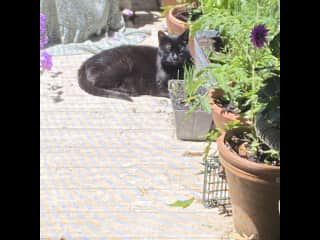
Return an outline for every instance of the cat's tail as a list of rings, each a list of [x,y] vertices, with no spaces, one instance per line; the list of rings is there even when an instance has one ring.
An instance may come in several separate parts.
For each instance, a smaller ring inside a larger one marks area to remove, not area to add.
[[[89,81],[88,81],[86,72],[85,67],[85,65],[82,65],[78,71],[78,81],[80,88],[86,92],[95,96],[109,97],[112,98],[121,99],[129,101],[133,101],[131,97],[127,94],[125,93],[112,90],[108,89],[100,88],[95,86]]]

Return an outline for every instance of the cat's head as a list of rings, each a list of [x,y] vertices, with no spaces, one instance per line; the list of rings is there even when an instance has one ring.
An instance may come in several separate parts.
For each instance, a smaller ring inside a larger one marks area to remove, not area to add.
[[[188,46],[189,34],[189,30],[186,30],[185,32],[178,36],[173,36],[165,34],[162,30],[158,32],[159,46],[159,52],[162,64],[168,66],[179,66],[184,65],[184,64],[190,57]]]

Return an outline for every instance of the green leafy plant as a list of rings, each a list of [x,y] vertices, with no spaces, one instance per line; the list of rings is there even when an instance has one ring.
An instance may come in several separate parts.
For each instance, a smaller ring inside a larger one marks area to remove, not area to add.
[[[279,140],[275,141],[276,140],[268,140],[267,136],[271,134],[274,135],[279,135],[272,132],[273,128],[276,132],[280,131],[280,76],[275,76],[270,78],[265,81],[266,83],[264,87],[259,90],[258,95],[258,100],[262,105],[257,115],[255,126],[256,126],[258,132],[261,132],[261,138],[264,139],[267,144],[274,148],[278,149],[280,144]]]
[[[243,142],[247,153],[248,158],[255,159],[257,162],[262,160],[267,164],[280,166],[280,71],[276,68],[268,68],[269,77],[262,79],[261,87],[256,93],[257,100],[255,103],[258,107],[258,111],[254,114],[253,121],[253,126],[249,132],[242,134],[237,141]],[[280,48],[280,34],[278,32],[270,42],[272,42],[274,46],[277,46],[277,50],[272,52],[278,59],[280,62],[280,54],[279,56]],[[230,126],[232,127],[227,129],[233,129],[240,126]]]
[[[258,95],[258,101],[260,104],[260,109],[256,116],[254,124],[255,130],[259,138],[274,151],[271,151],[273,154],[280,151],[280,71],[273,71],[273,76],[265,80],[264,86],[259,90]],[[271,42],[274,47],[273,49],[273,53],[276,57],[280,58],[280,31],[274,38]]]
[[[253,120],[254,116],[259,110],[260,106],[258,102],[257,93],[264,84],[264,80],[273,76],[273,71],[280,69],[280,60],[272,54],[272,51],[270,47],[266,47],[258,49],[252,45],[251,40],[249,37],[251,22],[241,26],[241,35],[237,41],[238,42],[231,45],[237,49],[231,49],[222,55],[214,55],[217,59],[199,72],[204,73],[210,71],[212,75],[216,77],[218,88],[223,90],[224,94],[220,99],[216,99],[218,103],[223,105],[227,110],[239,114],[241,114],[246,118]]]
[[[199,90],[202,85],[205,84],[206,80],[207,79],[195,77],[198,76],[195,74],[194,67],[189,67],[185,66],[184,71],[184,101],[190,106],[190,110],[189,111],[191,112],[199,108],[204,111],[208,112],[212,111],[208,100],[208,95],[206,91],[203,94],[199,93]]]
[[[194,199],[194,197],[191,198],[186,200],[181,201],[183,200],[178,200],[173,203],[169,204],[169,206],[176,207],[180,207],[185,208],[189,206],[193,203]]]
[[[216,128],[215,128],[211,130],[207,133],[205,140],[206,138],[207,142],[207,143],[204,149],[203,161],[204,160],[205,162],[207,158],[208,159],[209,152],[211,148],[213,142],[217,141],[216,140],[220,135],[221,134],[220,129]]]
[[[204,149],[204,153],[203,158],[204,161],[208,158],[209,152],[213,142],[215,142],[217,138],[221,135],[221,129],[217,128],[214,128],[207,133],[206,137],[207,143]],[[242,126],[242,125],[239,120],[233,120],[235,121],[231,121],[225,124],[225,130],[227,130],[234,129],[234,128]]]
[[[268,27],[272,36],[278,30],[280,15],[278,0],[227,0],[218,1],[216,0],[203,0],[203,15],[191,24],[191,33],[192,37],[196,31],[214,29],[219,32],[227,48],[237,53],[238,48],[242,48],[243,41],[247,42],[246,39],[247,37],[245,29],[249,30],[257,21],[265,23]]]
[[[272,54],[276,57],[280,59],[280,31],[279,31],[270,42],[270,47]]]
[[[220,9],[220,10],[224,9],[225,10],[229,10],[232,15],[234,15],[240,11],[241,10],[241,6],[243,1],[239,0],[203,0],[203,9],[204,13],[208,13],[214,8]]]
[[[209,97],[207,91],[203,91],[203,86],[207,80],[199,77],[198,78],[193,66],[187,67],[186,65],[184,68],[184,80],[177,80],[169,83],[169,89],[171,97],[175,103],[175,105],[182,106],[183,109],[187,109],[189,115],[196,110],[200,110],[211,113],[211,107],[209,103]]]
[[[173,5],[169,5],[162,7],[162,14],[163,16],[167,15],[170,10],[175,7],[180,6],[185,6],[186,10],[186,11],[188,15],[187,19],[184,19],[189,23],[193,22],[193,18],[198,18],[198,16],[202,15],[202,10],[201,5],[202,7],[202,1],[200,0],[176,0],[177,4]]]
[[[209,66],[199,71],[199,77],[207,78],[205,72],[211,72],[218,82],[212,87],[221,89],[224,94],[214,101],[224,106],[226,110],[238,113],[252,122],[254,128],[251,133],[246,133],[241,140],[247,143],[247,151],[250,156],[257,155],[259,159],[264,159],[267,164],[280,164],[275,159],[280,160],[280,42],[279,19],[279,2],[274,0],[265,0],[253,1],[243,1],[234,9],[227,5],[227,1],[211,1],[213,7],[210,9],[205,7],[210,5],[204,4],[203,8],[206,9],[203,16],[192,24],[191,31],[192,35],[198,30],[214,29],[218,30],[225,44],[223,54],[217,54],[213,51],[206,53],[212,60]],[[208,134],[208,145],[205,151],[206,152],[210,146],[211,142],[219,135],[219,130],[214,130]],[[238,123],[231,123],[225,130],[229,130],[242,126]]]
[[[254,124],[254,129],[251,133],[247,134],[243,140],[248,144],[248,155],[255,159],[263,159],[266,164],[280,165],[280,70],[280,59],[275,59],[279,51],[273,51],[274,62],[269,66],[265,64],[258,65],[257,63],[262,62],[264,56],[258,59],[257,50],[253,50],[254,52],[250,63],[251,71],[247,71],[248,74],[246,83],[249,91],[238,92],[233,100],[239,101],[238,100],[241,96],[246,97],[249,109],[247,110],[248,116]],[[222,84],[220,86],[224,91],[228,92],[230,89]],[[242,78],[235,83],[236,87],[238,84],[244,82]],[[279,39],[278,34],[273,37]],[[280,44],[273,44],[276,45],[280,48]],[[225,96],[229,96],[226,93]],[[243,86],[241,89],[244,90]]]

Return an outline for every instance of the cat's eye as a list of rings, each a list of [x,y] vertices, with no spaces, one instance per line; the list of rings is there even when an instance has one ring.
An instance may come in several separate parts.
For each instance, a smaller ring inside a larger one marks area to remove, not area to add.
[[[185,50],[185,46],[180,45],[179,47],[179,51],[184,51]]]
[[[164,46],[165,50],[170,51],[171,51],[172,46],[170,45],[172,44],[167,44]]]

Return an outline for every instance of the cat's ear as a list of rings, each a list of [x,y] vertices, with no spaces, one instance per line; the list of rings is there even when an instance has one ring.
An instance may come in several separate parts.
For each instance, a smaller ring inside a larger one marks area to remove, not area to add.
[[[183,41],[184,42],[186,43],[184,44],[187,44],[189,40],[189,29],[186,29],[185,32],[182,33],[179,37],[179,39]]]
[[[168,39],[168,37],[164,32],[160,30],[158,33],[158,37],[159,43],[163,42],[163,41]]]

